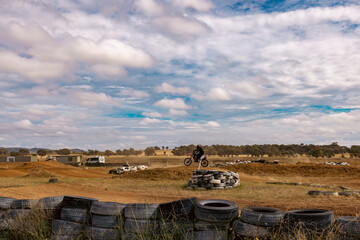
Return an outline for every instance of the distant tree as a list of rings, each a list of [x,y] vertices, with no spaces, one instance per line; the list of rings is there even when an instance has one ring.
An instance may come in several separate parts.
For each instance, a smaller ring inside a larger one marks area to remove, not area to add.
[[[311,157],[312,156],[316,158],[325,156],[324,155],[323,152],[321,148],[322,147],[316,146],[312,148],[309,153]]]
[[[116,149],[116,154],[119,155],[123,155],[123,151],[119,149],[117,151]]]
[[[129,155],[135,155],[135,149],[134,148],[130,148],[129,151]]]
[[[10,152],[10,155],[13,156],[19,156],[19,152]]]
[[[90,155],[99,155],[99,151],[97,150],[88,149],[88,150],[87,154]]]
[[[162,146],[162,150],[166,149],[165,148],[165,146]]]
[[[0,155],[4,155],[8,154],[8,150],[4,148],[0,148]]]
[[[130,151],[127,149],[123,149],[123,155],[128,156],[130,155]]]
[[[105,150],[104,155],[107,156],[114,155],[114,153],[110,150]]]
[[[166,146],[166,150],[170,149],[169,148],[169,146]]]
[[[47,151],[43,149],[40,149],[37,151],[37,155],[44,156],[47,154]]]
[[[135,150],[135,155],[141,155],[143,151],[141,150]]]
[[[160,147],[156,146],[152,148],[155,150],[160,150]]]
[[[204,148],[203,148],[205,152],[206,155],[217,155],[217,152],[215,147],[213,146],[204,146]]]
[[[23,155],[21,156],[25,155],[30,154],[30,151],[27,149],[20,149],[19,151],[19,155]]]
[[[152,147],[147,147],[145,150],[145,155],[147,156],[151,156],[155,154],[155,149]]]
[[[60,155],[70,155],[71,151],[69,149],[66,148],[60,149],[55,152],[58,153]]]

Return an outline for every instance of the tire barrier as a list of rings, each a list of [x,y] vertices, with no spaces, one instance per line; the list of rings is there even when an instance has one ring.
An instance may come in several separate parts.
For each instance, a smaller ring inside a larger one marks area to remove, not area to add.
[[[308,209],[292,210],[285,212],[276,208],[253,206],[242,207],[239,217],[239,209],[236,203],[227,200],[213,199],[198,201],[196,197],[188,198],[170,202],[157,204],[126,204],[110,202],[102,202],[89,198],[65,196],[66,197],[49,197],[35,200],[36,204],[28,204],[30,199],[17,199],[0,197],[0,233],[7,232],[26,231],[22,224],[27,221],[34,221],[29,217],[38,211],[60,210],[61,214],[58,218],[46,219],[47,223],[51,224],[51,240],[58,240],[76,239],[81,240],[150,239],[182,239],[191,240],[214,239],[218,240],[241,239],[254,239],[271,238],[273,233],[282,233],[286,236],[291,236],[301,230],[310,240],[314,235],[321,236],[329,230],[334,231],[335,239],[360,239],[360,217],[348,216],[341,216],[334,220],[334,215],[331,211],[323,209]],[[10,208],[16,202],[13,206],[31,207],[15,209]],[[90,208],[86,207],[90,204]],[[13,239],[9,237],[5,239]]]
[[[328,228],[334,223],[334,215],[331,211],[323,209],[302,209],[298,210],[292,210],[287,212],[284,216],[284,220],[286,227],[290,230],[301,228],[313,231],[317,233],[321,233]]]
[[[188,180],[188,184],[187,185],[188,189],[205,190],[205,189],[210,190],[218,190],[232,188],[237,186],[240,185],[240,182],[238,173],[232,172],[225,172],[213,170],[196,170],[198,171],[193,171],[192,176],[192,178]]]
[[[274,227],[281,225],[285,212],[281,210],[276,208],[266,207],[249,206],[241,209],[240,218],[234,221],[232,227],[235,235],[239,237],[246,238],[265,238],[270,236],[270,233]]]
[[[320,195],[333,196],[343,196],[347,197],[359,195],[360,193],[357,191],[344,191],[340,192],[332,191],[318,191],[310,190],[312,191],[308,191],[308,195],[316,196]]]
[[[360,217],[346,216],[341,216],[337,218],[335,223],[338,225],[341,231],[342,236],[345,238],[349,239],[353,239],[360,238]]]

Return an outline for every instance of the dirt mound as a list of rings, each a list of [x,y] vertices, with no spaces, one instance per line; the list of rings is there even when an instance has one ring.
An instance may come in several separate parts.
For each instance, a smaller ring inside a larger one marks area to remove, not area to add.
[[[254,163],[250,164],[244,164],[230,165],[219,168],[237,172],[241,172],[252,175],[274,175],[287,176],[320,177],[346,177],[350,176],[355,177],[360,177],[360,168],[349,166],[335,166],[319,165],[307,164],[285,165],[277,165],[267,164]]]
[[[63,164],[59,162],[53,161],[47,161],[43,162],[15,163],[10,163],[0,164],[0,177],[22,177],[20,176],[29,177],[64,177],[87,178],[102,178],[109,177],[107,169],[102,168],[86,169]]]

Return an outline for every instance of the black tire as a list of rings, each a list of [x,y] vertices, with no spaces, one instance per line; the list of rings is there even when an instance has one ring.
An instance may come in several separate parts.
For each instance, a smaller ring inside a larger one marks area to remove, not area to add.
[[[16,200],[15,198],[1,197],[0,198],[0,209],[6,210],[11,208],[12,203]]]
[[[120,234],[118,229],[113,229],[103,228],[87,226],[85,228],[85,234],[88,239],[95,240],[111,240],[120,239]]]
[[[202,231],[198,231],[188,232],[186,235],[185,239],[190,240],[224,240],[228,239],[228,235],[226,231],[219,231],[215,229],[209,229]]]
[[[242,222],[241,220],[235,220],[233,223],[232,227],[234,231],[235,235],[239,236],[240,237],[249,237],[253,238],[258,237],[262,238],[267,237],[271,234],[270,233],[267,228],[259,226],[257,226]]]
[[[230,228],[230,224],[229,222],[221,223],[215,222],[217,223],[212,222],[208,222],[200,220],[195,219],[194,226],[195,230],[200,231],[204,231],[207,229],[215,229],[220,231],[223,230],[229,230]]]
[[[141,204],[127,204],[125,207],[125,209],[124,214],[126,218],[137,219],[155,219],[160,216],[158,216],[158,210],[159,204],[145,204],[139,203]]]
[[[29,209],[35,207],[38,201],[39,200],[29,199],[17,199],[12,202],[11,207],[13,209]]]
[[[322,232],[334,222],[334,215],[332,211],[321,209],[302,209],[300,210],[292,210],[286,213],[284,217],[285,222],[288,227],[290,228],[294,228],[301,227],[319,232]]]
[[[31,210],[29,209],[10,209],[6,211],[5,211],[3,215],[3,218],[6,219],[11,219],[18,220],[26,218],[28,216],[29,216]]]
[[[119,224],[119,216],[109,216],[97,215],[93,215],[92,218],[92,226],[96,227],[105,228],[116,228]]]
[[[308,191],[308,195],[314,196],[315,195],[321,195],[322,193],[322,191],[316,191],[310,190],[312,191]]]
[[[178,219],[182,219],[193,220],[194,218],[194,213],[195,205],[198,200],[195,196],[191,198],[181,199],[179,200],[160,204],[158,210],[160,218],[167,220]]]
[[[209,163],[207,159],[203,159],[202,161],[201,159],[201,165],[202,167],[206,167],[210,164]]]
[[[285,213],[281,210],[276,208],[264,207],[245,207],[241,209],[241,220],[244,222],[257,226],[263,226],[270,227],[278,225],[280,225],[282,220]]]
[[[54,219],[52,223],[52,233],[55,235],[77,235],[81,234],[82,230],[82,224],[73,222],[55,219]]]
[[[184,163],[185,166],[189,166],[193,163],[192,162],[191,158],[185,158]]]
[[[154,233],[154,229],[156,229],[157,222],[155,220],[143,219],[126,219],[124,225],[126,233],[127,232],[139,234]]]
[[[99,215],[106,215],[111,216],[111,215],[115,216],[118,215],[122,215],[124,211],[124,209],[126,205],[121,203],[109,202],[93,202],[91,206],[91,213]]]
[[[231,201],[215,199],[211,199],[209,200],[204,200],[196,203],[195,210],[195,216],[197,219],[209,222],[230,222],[234,219],[238,217],[239,211],[239,209],[236,203]]]
[[[52,235],[52,236],[51,240],[78,240],[82,239],[80,234],[78,235]]]
[[[45,210],[60,209],[62,204],[63,198],[63,196],[59,196],[57,197],[47,197],[39,199],[39,200],[37,203],[36,208]]]
[[[99,200],[92,198],[85,197],[71,196],[64,196],[62,204],[62,207],[72,207],[76,206],[78,208],[85,208],[89,210],[93,202],[97,202]]]
[[[83,208],[71,208],[65,207],[61,209],[61,220],[69,221],[74,222],[81,223],[85,223],[89,222],[90,218],[90,215],[87,209]]]
[[[338,224],[341,230],[347,235],[360,237],[360,217],[350,216],[341,216],[336,219],[336,224]]]

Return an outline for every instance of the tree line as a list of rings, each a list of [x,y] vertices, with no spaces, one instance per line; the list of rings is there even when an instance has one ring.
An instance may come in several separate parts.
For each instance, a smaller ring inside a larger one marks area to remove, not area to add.
[[[272,157],[291,157],[295,156],[322,157],[333,157],[337,154],[342,154],[342,158],[346,153],[350,154],[350,157],[360,157],[360,145],[354,145],[350,147],[345,146],[341,146],[336,142],[334,142],[329,145],[315,145],[311,144],[307,145],[302,143],[300,144],[292,144],[288,145],[280,144],[260,144],[235,146],[231,145],[206,145],[202,146],[204,150],[206,155],[232,156],[241,155],[245,155],[253,157],[261,157],[265,155]],[[181,156],[189,154],[195,149],[195,145],[183,145],[185,146],[175,147],[171,152],[176,156]]]
[[[261,157],[265,155],[272,157],[291,157],[295,156],[322,157],[333,157],[337,154],[345,155],[343,154],[348,154],[352,157],[360,157],[360,145],[353,145],[350,147],[344,146],[340,146],[336,141],[328,145],[298,144],[292,144],[286,145],[282,144],[240,145],[242,146],[226,145],[202,145],[206,155],[232,156],[243,155],[247,155],[253,157]],[[148,147],[144,150],[136,150],[133,148],[113,151],[109,150],[101,151],[93,149],[88,149],[88,151],[83,151],[77,154],[88,155],[106,155],[104,156],[117,155],[134,156],[142,154],[144,152],[146,156],[156,155],[155,150],[169,150],[168,146],[163,146],[161,147],[155,146],[153,147]],[[182,156],[191,154],[196,147],[193,145],[185,145],[176,147],[171,152],[176,156]],[[63,149],[51,150],[39,149],[35,155],[45,156],[46,155],[50,155],[54,153],[61,155],[69,155],[72,153],[70,149],[64,148]],[[0,148],[0,155],[23,156],[32,154],[28,149],[21,149],[17,152],[9,152],[4,148]]]

